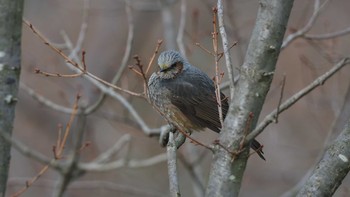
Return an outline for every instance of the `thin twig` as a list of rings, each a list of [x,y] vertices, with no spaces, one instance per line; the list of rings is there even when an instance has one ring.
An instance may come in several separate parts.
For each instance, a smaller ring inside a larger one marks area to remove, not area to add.
[[[218,42],[217,22],[217,16],[218,10],[215,6],[215,8],[213,8],[213,27],[212,38],[214,55],[215,63],[215,90],[218,108],[219,115],[219,119],[221,124],[221,127],[223,127],[223,122],[222,103],[221,97],[220,84],[221,78],[219,78],[219,72],[220,74],[219,68],[219,64],[218,66],[219,61]]]
[[[186,8],[187,8],[186,4],[186,0],[181,0],[180,13],[180,21],[179,28],[177,36],[177,43],[180,51],[184,58],[185,56],[186,58],[186,53],[185,46],[183,40],[184,33],[185,29],[186,21]]]
[[[28,189],[45,173],[49,168],[49,165],[45,165],[39,172],[37,175],[28,180],[26,180],[25,185],[24,187],[23,187],[15,193],[10,196],[13,197],[17,197],[24,193]]]
[[[76,128],[74,133],[73,142],[73,146],[70,154],[68,155],[65,170],[61,171],[60,172],[61,177],[56,188],[53,193],[53,196],[62,197],[65,192],[68,186],[73,180],[82,175],[82,170],[77,167],[79,162],[80,156],[80,150],[83,145],[83,139],[85,131],[86,121],[86,115],[81,112],[77,118]],[[65,134],[61,142],[62,143],[61,148],[57,154],[62,154],[66,141],[66,135],[70,130],[70,126],[74,122],[75,115],[74,111],[84,111],[86,106],[79,105],[78,107],[78,103],[80,96],[78,95],[75,103],[73,107],[73,112],[67,125],[66,129]],[[59,155],[59,159],[63,156]]]
[[[81,76],[85,73],[82,72],[74,74],[68,74],[52,73],[44,71],[42,71],[38,68],[35,68],[34,72],[37,74],[39,74],[43,75],[47,77],[55,77],[70,78],[76,78]]]
[[[59,49],[52,45],[51,44],[45,36],[39,31],[30,23],[25,19],[23,19],[23,23],[29,27],[33,33],[39,37],[43,42],[44,40],[44,44],[51,48],[54,51],[64,58],[67,62],[80,70],[83,70],[83,68],[78,65],[80,64],[78,64],[72,60],[64,53]]]
[[[157,45],[151,58],[150,59],[149,63],[146,70],[145,75],[147,76],[150,69],[154,61],[155,57],[158,53],[161,45],[162,45],[163,41],[164,40],[158,40]]]
[[[116,84],[120,79],[126,67],[127,67],[127,63],[130,57],[132,47],[134,39],[134,29],[133,15],[132,8],[130,4],[130,0],[124,0],[126,5],[125,10],[127,15],[128,27],[128,34],[126,42],[126,47],[124,53],[123,58],[118,71],[112,80],[111,84]]]
[[[40,103],[44,105],[57,111],[62,112],[67,114],[71,114],[72,113],[72,109],[67,107],[62,106],[57,104],[45,97],[40,95],[37,93],[32,89],[25,84],[24,83],[20,83],[20,88],[24,90],[25,90],[25,92],[36,100]]]
[[[69,57],[60,50],[49,43],[48,41],[34,26],[24,19],[23,20],[23,21],[33,32],[36,35],[42,40],[44,41],[44,43],[56,52],[65,59],[66,62],[73,66],[80,71],[80,72],[105,85],[129,94],[134,96],[141,97],[146,97],[141,93],[137,93],[127,90],[124,89],[108,82],[100,78],[85,70],[83,66],[79,65],[76,61],[72,60],[73,59]],[[53,76],[60,77],[56,75],[46,75],[49,76]]]
[[[204,51],[209,54],[213,56],[215,56],[215,54],[210,51],[199,43],[195,43],[196,47],[197,46]]]
[[[104,163],[110,160],[113,156],[114,155],[118,153],[124,146],[125,148],[125,144],[130,143],[131,138],[130,134],[126,134],[124,135],[118,139],[118,141],[110,148],[102,154],[101,154],[92,162],[99,163]]]
[[[134,58],[136,61],[136,65],[139,69],[139,72],[143,80],[144,90],[144,95],[148,95],[148,83],[146,75],[143,69],[143,64],[142,66],[141,61],[139,57],[140,56],[135,55]],[[156,51],[154,54],[155,56]],[[135,72],[137,71],[135,70],[134,70]]]
[[[85,60],[86,51],[84,49],[82,52],[82,58],[81,63],[82,61],[84,71],[86,72],[87,70],[87,68]]]
[[[67,123],[63,138],[62,137],[61,143],[58,148],[57,153],[58,158],[61,158],[64,148],[66,144],[67,139],[70,133],[71,128],[71,124],[72,125],[76,115],[78,111],[78,102],[80,98],[80,97],[79,93],[76,97],[76,99],[72,109],[73,110],[70,117],[69,122]]]
[[[210,146],[204,144],[193,138],[187,133],[184,131],[180,129],[176,129],[181,133],[187,138],[191,140],[191,144],[192,142],[193,144],[201,146],[207,148],[209,150],[213,151],[213,149],[209,147]]]
[[[136,70],[133,66],[129,66],[129,70],[130,69],[134,72],[141,77],[143,77],[143,75],[140,71]]]
[[[340,61],[327,72],[316,79],[311,83],[307,86],[291,97],[280,105],[279,113],[281,113],[287,109],[295,104],[296,102],[309,93],[317,87],[322,85],[331,77],[342,68],[346,65],[350,63],[349,58],[345,58]],[[275,118],[277,114],[277,110],[275,110],[272,112],[264,118],[261,122],[246,138],[246,143],[252,140],[253,139],[263,131],[270,123],[274,122]]]
[[[81,21],[80,31],[76,42],[75,47],[73,52],[77,54],[78,54],[81,49],[82,46],[84,42],[87,31],[88,26],[88,22],[90,7],[90,0],[84,0],[83,5],[82,22]]]
[[[278,123],[278,119],[280,110],[280,106],[282,102],[284,91],[285,84],[286,80],[286,76],[284,73],[283,78],[281,84],[281,88],[280,95],[277,107],[277,111],[275,119],[275,123],[277,124]]]

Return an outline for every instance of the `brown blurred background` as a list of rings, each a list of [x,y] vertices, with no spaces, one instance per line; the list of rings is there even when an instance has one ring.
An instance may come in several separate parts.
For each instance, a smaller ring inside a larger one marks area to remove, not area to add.
[[[241,197],[258,196],[279,196],[297,184],[314,164],[324,148],[340,131],[343,125],[334,124],[344,105],[346,92],[349,91],[350,67],[346,66],[322,86],[308,95],[279,117],[279,124],[271,124],[258,138],[264,145],[266,162],[253,155],[249,160],[241,193]],[[281,52],[273,82],[260,118],[272,111],[277,105],[280,94],[280,86],[283,75],[287,75],[284,96],[285,100],[332,67],[333,63],[350,54],[350,34],[339,38],[312,42],[298,39]],[[86,60],[88,70],[103,79],[110,81],[118,70],[125,50],[128,33],[128,26],[125,2],[121,0],[91,0],[88,12],[87,31],[82,48],[87,51]],[[82,100],[89,104],[94,103],[100,94],[99,90],[86,80],[82,78],[69,79],[44,77],[33,72],[36,67],[46,71],[62,73],[73,73],[65,65],[63,59],[50,49],[25,26],[23,25],[21,82],[37,93],[62,106],[71,107],[78,92],[82,95]],[[166,152],[158,143],[158,139],[146,136],[138,127],[126,109],[117,101],[108,97],[106,101],[94,114],[88,116],[85,140],[91,142],[90,146],[83,150],[83,161],[90,161],[114,144],[121,136],[128,133],[132,137],[128,159],[145,159]],[[169,196],[166,161],[151,166],[140,168],[124,168],[102,173],[88,173],[71,184],[67,191],[67,196]],[[138,54],[146,65],[154,51],[158,39],[165,39],[161,49],[177,47],[175,39],[178,31],[180,18],[180,1],[134,0],[131,3],[134,26],[134,39],[131,54]],[[69,119],[69,115],[58,112],[41,104],[33,98],[22,88],[19,94],[19,101],[17,106],[14,136],[33,149],[51,157],[53,145],[57,138],[57,124],[65,125]],[[34,25],[53,43],[63,43],[62,31],[65,31],[71,40],[76,44],[82,21],[84,0],[26,0],[24,17]],[[214,76],[214,60],[206,53],[195,45],[197,41],[203,46],[211,49],[212,14],[211,10],[217,1],[207,0],[187,1],[186,23],[184,38],[187,57],[192,64],[201,68],[211,76]],[[230,51],[235,67],[242,64],[257,12],[258,2],[250,0],[225,1],[225,23],[230,42],[238,41],[238,45]],[[309,33],[322,34],[348,28],[350,1],[338,0],[327,4]],[[8,196],[24,186],[26,180],[36,175],[42,167],[40,163],[25,157],[13,149],[8,187]],[[203,158],[199,163],[198,171],[206,184],[211,160],[211,152],[187,142],[179,151],[188,161],[193,161],[199,154]],[[296,0],[288,26],[287,35],[304,26],[312,13],[314,1]],[[58,179],[59,174],[51,170],[25,192],[22,196],[50,196]],[[156,128],[166,123],[144,100],[123,94],[133,105],[151,128]],[[193,179],[183,163],[179,162],[179,173],[180,187],[183,196],[196,196],[193,187]],[[142,82],[136,74],[126,68],[118,86],[137,92],[142,91]],[[194,134],[195,138],[209,145],[218,135],[208,131]],[[350,180],[348,176],[334,196],[350,196]],[[164,9],[168,9],[174,25],[165,29],[163,20],[166,15]],[[126,156],[123,150],[116,158]],[[130,56],[128,65],[135,63]],[[225,70],[223,59],[221,68]],[[157,68],[154,63],[152,71]]]

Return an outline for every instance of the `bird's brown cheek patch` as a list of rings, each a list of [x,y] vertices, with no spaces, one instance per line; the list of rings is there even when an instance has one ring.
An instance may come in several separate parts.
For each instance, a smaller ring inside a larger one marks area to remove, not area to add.
[[[179,73],[180,72],[183,70],[183,63],[182,62],[178,62],[176,63],[176,67]]]

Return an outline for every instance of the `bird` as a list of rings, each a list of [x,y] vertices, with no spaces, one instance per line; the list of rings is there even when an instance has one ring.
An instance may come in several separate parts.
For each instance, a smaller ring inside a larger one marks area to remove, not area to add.
[[[218,133],[221,131],[221,123],[219,115],[218,103],[216,97],[214,81],[204,72],[198,68],[190,64],[178,51],[172,50],[168,50],[161,53],[158,58],[158,62],[159,70],[153,73],[150,77],[148,83],[148,96],[150,101],[165,118],[170,124],[183,131],[190,134],[194,131],[200,131],[206,128]],[[221,91],[220,94],[222,100],[221,105],[223,118],[225,118],[229,107],[228,99]],[[265,160],[262,149],[262,146],[258,141],[254,139],[251,144],[251,148],[256,151],[259,156],[264,160]]]

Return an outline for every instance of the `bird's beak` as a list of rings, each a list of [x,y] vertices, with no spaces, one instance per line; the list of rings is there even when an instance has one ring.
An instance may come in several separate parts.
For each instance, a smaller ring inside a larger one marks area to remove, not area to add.
[[[159,66],[160,68],[160,72],[164,72],[168,70],[168,67],[165,65],[161,65]]]

